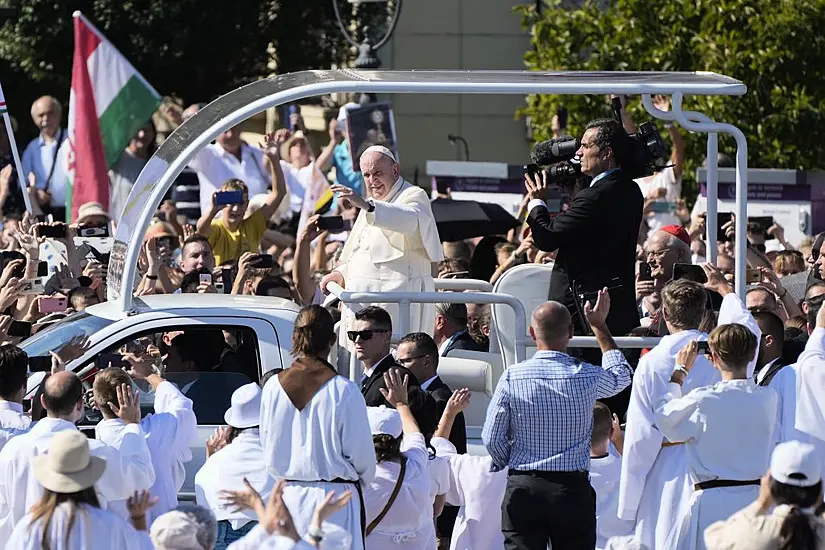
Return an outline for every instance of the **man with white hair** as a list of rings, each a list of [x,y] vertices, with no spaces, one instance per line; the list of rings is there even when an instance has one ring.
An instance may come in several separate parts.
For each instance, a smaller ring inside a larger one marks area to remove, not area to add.
[[[443,260],[442,250],[428,195],[424,190],[404,180],[400,175],[400,166],[393,152],[385,147],[375,145],[366,149],[360,160],[360,167],[367,187],[368,199],[363,198],[350,188],[339,184],[331,187],[339,198],[345,198],[361,210],[341,254],[339,266],[321,280],[321,289],[325,290],[328,283],[335,282],[348,290],[359,292],[386,292],[391,291],[434,292],[433,273],[435,264]],[[411,304],[409,325],[402,332],[433,332],[434,309],[431,305]],[[401,326],[398,304],[372,304],[385,308],[393,318],[393,326]]]
[[[37,201],[45,213],[52,213],[57,221],[66,221],[66,188],[68,181],[68,132],[60,126],[62,111],[62,106],[56,98],[49,96],[42,96],[32,104],[31,113],[32,119],[39,130],[39,135],[29,143],[22,155],[22,168],[27,177],[34,173],[35,185],[35,194]]]
[[[636,298],[639,305],[641,319],[651,317],[661,308],[662,302],[661,293],[667,283],[673,279],[674,264],[679,264],[691,263],[690,237],[684,227],[673,225],[668,225],[652,233],[645,244],[646,261],[650,268],[651,280],[645,280],[641,273],[637,274],[636,283]]]

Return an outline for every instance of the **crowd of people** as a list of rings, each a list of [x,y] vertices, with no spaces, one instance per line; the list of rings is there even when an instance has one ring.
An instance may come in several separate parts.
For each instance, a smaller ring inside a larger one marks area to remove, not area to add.
[[[110,204],[82,204],[78,219],[65,223],[65,138],[59,101],[45,96],[34,102],[31,115],[41,133],[22,154],[29,182],[17,183],[4,130],[0,129],[0,203],[4,212],[0,286],[0,534],[9,549],[137,548],[174,549],[324,548],[498,550],[559,548],[734,549],[825,549],[822,497],[825,439],[825,234],[797,249],[785,240],[782,226],[748,223],[746,236],[736,236],[733,221],[719,228],[716,262],[709,264],[702,201],[691,212],[680,196],[686,149],[678,128],[665,125],[672,147],[669,166],[635,182],[625,174],[628,132],[636,131],[630,115],[592,121],[579,142],[580,175],[561,182],[564,207],[552,213],[546,202],[553,184],[544,172],[527,176],[518,227],[507,234],[441,243],[427,192],[403,179],[396,152],[378,144],[365,148],[354,171],[346,136],[348,103],[329,124],[329,144],[314,152],[296,114],[289,129],[268,133],[257,146],[244,142],[238,127],[227,130],[193,159],[155,215],[141,248],[136,295],[219,293],[282,298],[300,307],[291,337],[292,365],[251,373],[243,354],[226,342],[213,359],[202,359],[210,344],[183,330],[123,346],[124,366],[105,366],[83,380],[65,366],[85,353],[85,342],[56,343],[47,374],[32,387],[30,358],[18,347],[28,335],[76,319],[71,315],[106,300],[108,246],[132,185],[158,143],[151,120],[137,134],[110,173]],[[499,354],[489,303],[410,304],[407,334],[393,335],[400,325],[398,304],[375,301],[342,308],[330,292],[435,291],[434,278],[500,280],[508,271],[526,263],[550,264],[548,300],[530,313],[529,333],[537,352],[523,363],[509,364],[497,382],[481,433],[487,456],[467,454],[468,388],[450,388],[439,376],[439,362],[459,351]],[[252,380],[233,392],[221,426],[206,442],[206,460],[194,476],[195,504],[178,502],[201,414],[192,384],[176,384],[170,373],[227,369],[234,364]],[[733,287],[735,240],[747,238],[748,285],[741,300]],[[345,345],[363,367],[357,383],[344,377],[331,351]],[[650,349],[619,349],[613,336],[659,336]],[[180,124],[200,109],[195,105],[183,110],[167,107],[162,115]],[[573,335],[594,335],[600,350],[570,348]],[[100,418],[87,438],[76,426],[92,409]],[[154,395],[153,413],[142,415],[138,387]],[[24,212],[22,193],[29,193],[36,211]],[[656,107],[668,110],[667,98],[657,97]]]

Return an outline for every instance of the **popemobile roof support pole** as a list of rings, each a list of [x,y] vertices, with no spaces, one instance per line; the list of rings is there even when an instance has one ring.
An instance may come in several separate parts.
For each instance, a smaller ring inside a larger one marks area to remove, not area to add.
[[[706,242],[706,260],[712,264],[716,265],[718,242],[717,237],[719,228],[717,227],[718,191],[718,133],[709,131],[707,139],[707,183],[706,230],[707,237]],[[655,107],[652,101],[652,96],[648,94],[642,94],[643,103],[648,113],[657,118],[669,121],[675,121],[677,117],[673,112],[662,111]],[[702,113],[691,111],[683,111],[684,115],[689,119],[695,122],[716,124],[711,118]]]
[[[747,140],[743,132],[731,124],[721,123],[693,122],[688,119],[682,109],[683,95],[680,91],[672,95],[673,111],[678,122],[688,130],[702,132],[728,133],[735,139],[737,146],[736,175],[736,212],[735,229],[736,233],[735,250],[735,292],[744,300],[746,291],[747,243]],[[711,198],[709,195],[708,199],[709,207]]]

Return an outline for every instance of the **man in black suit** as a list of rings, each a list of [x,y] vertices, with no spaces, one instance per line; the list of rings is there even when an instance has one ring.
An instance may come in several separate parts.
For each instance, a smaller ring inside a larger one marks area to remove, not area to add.
[[[488,351],[473,339],[468,330],[468,318],[466,305],[461,303],[445,303],[436,305],[436,313],[433,334],[433,339],[437,348],[437,356],[447,356],[449,352],[455,349],[475,351]]]
[[[784,323],[775,313],[765,310],[751,309],[752,314],[761,332],[757,360],[754,372],[754,381],[761,386],[768,386],[774,377],[786,364],[783,358],[784,332]]]
[[[638,185],[621,170],[630,139],[619,123],[611,119],[600,119],[589,122],[577,154],[581,161],[581,172],[592,178],[590,184],[576,193],[567,210],[552,219],[544,201],[548,196],[549,186],[545,173],[535,182],[526,176],[529,215],[527,221],[531,229],[533,241],[540,250],[548,252],[558,250],[551,280],[549,299],[574,307],[572,285],[586,293],[595,292],[604,287],[613,287],[617,278],[621,288],[610,289],[611,306],[607,324],[612,334],[623,335],[639,325],[639,317],[635,302],[635,258],[644,201]]]
[[[435,400],[439,420],[443,413],[447,403],[454,392],[440,379],[437,373],[439,358],[439,351],[434,340],[425,333],[418,332],[406,335],[400,340],[397,351],[397,362],[408,368],[421,382],[421,389],[431,395]],[[457,507],[445,506],[436,522],[438,538],[446,540],[448,546],[458,511]],[[449,439],[456,448],[458,453],[463,454],[467,451],[465,419],[463,413],[459,413],[454,422]]]
[[[361,384],[361,392],[365,399],[367,406],[375,406],[388,405],[379,389],[387,389],[382,375],[391,369],[401,370],[402,375],[409,375],[408,388],[420,387],[420,383],[410,370],[398,364],[390,353],[390,347],[392,332],[392,319],[387,311],[377,306],[370,306],[357,312],[351,330],[347,331],[348,339],[353,342],[356,355],[363,365],[364,375]]]

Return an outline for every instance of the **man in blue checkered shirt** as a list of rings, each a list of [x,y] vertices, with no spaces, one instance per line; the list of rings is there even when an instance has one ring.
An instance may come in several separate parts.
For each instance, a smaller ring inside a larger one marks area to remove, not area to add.
[[[586,303],[584,312],[603,354],[602,367],[580,362],[565,353],[574,328],[567,308],[558,302],[549,301],[536,308],[531,318],[530,333],[538,348],[533,358],[508,368],[499,381],[489,408],[482,436],[485,445],[492,458],[493,470],[509,469],[507,488],[502,505],[502,527],[506,550],[544,550],[550,541],[553,548],[593,550],[596,542],[595,495],[590,485],[588,472],[590,463],[589,447],[592,427],[592,410],[596,400],[616,395],[631,383],[632,370],[610,334],[605,322],[611,305],[607,288],[599,292],[595,308]]]

